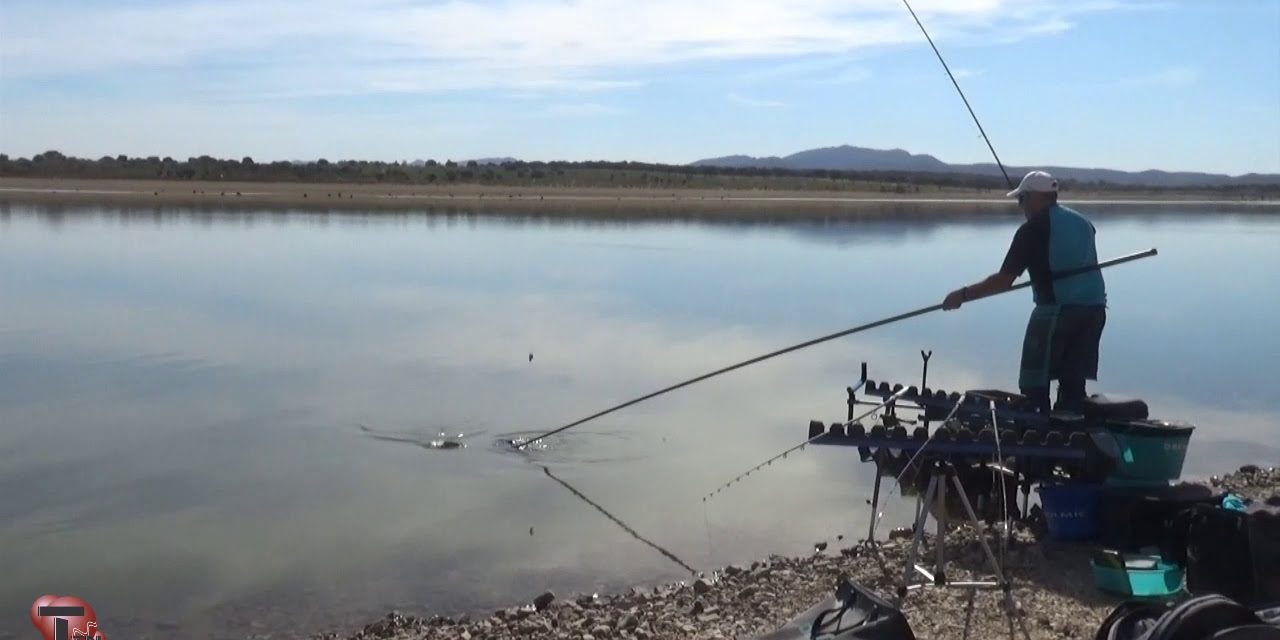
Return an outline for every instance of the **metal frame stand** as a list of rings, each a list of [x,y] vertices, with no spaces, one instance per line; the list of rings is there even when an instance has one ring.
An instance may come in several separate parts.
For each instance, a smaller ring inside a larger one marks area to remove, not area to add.
[[[897,587],[894,605],[900,608],[909,592],[930,587],[949,587],[970,589],[966,614],[965,637],[968,636],[976,589],[1000,589],[1003,593],[1003,608],[1008,620],[1010,638],[1016,638],[1014,623],[1018,621],[1024,638],[1030,638],[1024,623],[1019,617],[1011,592],[1011,586],[986,540],[984,527],[978,519],[951,462],[936,460],[930,462],[930,480],[925,493],[917,500],[917,513],[911,546],[904,564],[902,577]],[[946,497],[948,482],[952,485],[965,509],[969,522],[976,530],[980,544],[995,577],[995,581],[951,581],[947,579],[945,569],[946,530],[947,526]],[[932,573],[916,562],[930,512],[928,504],[935,504],[937,508],[936,558]],[[926,579],[924,583],[911,583],[913,571]]]
[[[871,506],[867,537],[862,542],[864,547],[874,547],[876,543],[875,538],[875,531],[878,519],[879,499],[881,490],[882,474],[880,452],[877,451],[874,455],[875,478],[872,498],[870,502]]]

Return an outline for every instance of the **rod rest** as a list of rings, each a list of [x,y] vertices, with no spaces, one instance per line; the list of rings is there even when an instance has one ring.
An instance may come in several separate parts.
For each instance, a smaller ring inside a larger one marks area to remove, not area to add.
[[[847,424],[842,422],[831,423],[829,429],[822,421],[810,421],[808,436],[815,445],[851,446],[876,450],[913,451],[920,449],[927,443],[930,449],[942,453],[974,455],[994,455],[996,451],[996,433],[990,428],[975,430],[943,426],[935,429],[931,439],[926,428],[918,427],[909,433],[903,426],[887,428],[877,423],[868,429],[860,423]],[[1000,433],[1000,448],[1004,454],[1037,457],[1078,459],[1101,453],[1097,449],[1092,438],[1083,431],[1040,430],[1028,429],[1020,433],[1011,429],[1002,429]]]

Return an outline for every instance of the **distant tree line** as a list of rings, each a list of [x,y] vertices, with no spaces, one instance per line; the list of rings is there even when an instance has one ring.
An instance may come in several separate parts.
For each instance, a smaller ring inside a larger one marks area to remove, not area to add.
[[[683,188],[839,191],[877,191],[889,193],[920,193],[926,191],[1002,192],[1007,188],[1001,177],[971,174],[888,171],[803,170],[755,167],[739,168],[607,161],[549,162],[504,161],[499,164],[447,161],[388,162],[355,160],[278,161],[260,164],[247,156],[240,159],[220,159],[205,155],[192,158],[105,156],[95,160],[64,155],[57,151],[48,151],[29,158],[13,158],[0,153],[0,177],[290,182],[433,185],[464,184],[558,187]],[[1226,194],[1263,194],[1276,188],[1233,186],[1182,188],[1159,188],[1064,180],[1064,190],[1181,191]]]

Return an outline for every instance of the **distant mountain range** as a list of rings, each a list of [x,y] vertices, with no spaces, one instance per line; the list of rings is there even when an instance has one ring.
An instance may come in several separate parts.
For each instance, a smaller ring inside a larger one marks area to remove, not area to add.
[[[480,165],[501,165],[510,162],[518,162],[517,158],[507,157],[491,157],[487,158],[479,158],[460,161],[459,164],[466,165],[473,161]],[[409,163],[413,166],[418,167],[424,166],[427,161],[422,159],[417,159]]]
[[[913,154],[901,149],[883,150],[845,145],[801,151],[784,157],[757,157],[737,155],[699,160],[690,165],[735,168],[755,167],[800,170],[889,171],[932,173],[947,173],[1000,176],[1000,170],[995,163],[949,164],[927,154]],[[1252,173],[1240,176],[1194,172],[1172,172],[1153,170],[1134,172],[1106,169],[1049,166],[1027,167],[1005,166],[1015,183],[1027,170],[1042,169],[1061,179],[1083,182],[1105,182],[1117,185],[1163,187],[1205,187],[1243,185],[1280,185],[1280,174],[1264,174]]]

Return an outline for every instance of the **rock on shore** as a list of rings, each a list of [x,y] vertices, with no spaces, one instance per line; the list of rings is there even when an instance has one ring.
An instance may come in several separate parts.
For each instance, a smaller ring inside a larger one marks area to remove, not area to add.
[[[352,635],[324,634],[316,640],[452,640],[534,638],[562,640],[699,640],[749,638],[778,628],[830,594],[841,576],[846,576],[890,599],[903,573],[911,539],[896,538],[872,547],[858,546],[819,551],[810,557],[771,557],[748,566],[732,566],[682,582],[610,596],[577,596],[561,599],[547,592],[529,604],[504,609],[480,618],[412,617],[393,612]],[[1090,546],[1037,539],[1029,530],[1018,528],[1013,543],[1003,552],[1005,571],[1012,580],[1016,608],[1014,619],[1034,640],[1091,637],[1106,614],[1121,600],[1095,590],[1089,563]],[[918,639],[962,638],[969,591],[954,588],[919,590],[908,595],[902,609]],[[947,535],[947,575],[953,580],[977,580],[991,577],[975,531],[960,527]],[[1215,485],[1255,500],[1280,493],[1280,469],[1248,467],[1213,481]],[[976,592],[970,638],[1008,638],[1008,624],[998,591]],[[926,535],[918,562],[930,566],[934,555],[933,537]]]

